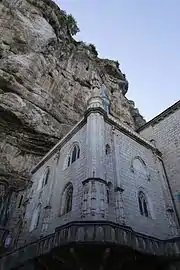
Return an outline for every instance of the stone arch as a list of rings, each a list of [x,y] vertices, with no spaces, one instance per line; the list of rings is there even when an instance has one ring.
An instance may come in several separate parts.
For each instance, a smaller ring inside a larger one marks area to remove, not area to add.
[[[140,173],[144,175],[147,179],[148,180],[150,180],[150,175],[148,171],[148,169],[145,162],[144,161],[140,156],[136,156],[132,159],[131,164],[131,171],[134,173]]]

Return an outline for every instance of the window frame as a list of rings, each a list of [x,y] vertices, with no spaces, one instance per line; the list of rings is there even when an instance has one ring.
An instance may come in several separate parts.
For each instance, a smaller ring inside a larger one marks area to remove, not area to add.
[[[35,208],[31,217],[31,222],[29,228],[29,232],[33,232],[36,228],[37,230],[38,224],[39,226],[40,217],[41,213],[42,205],[40,202]],[[33,217],[35,216],[36,218],[36,219]],[[34,222],[34,219],[36,220]],[[38,215],[36,216],[34,215]]]
[[[111,152],[111,148],[109,144],[107,143],[105,146],[105,151],[106,157],[108,154],[109,156]]]
[[[73,186],[71,182],[70,182],[66,184],[64,188],[62,193],[61,200],[60,216],[66,215],[67,214],[71,212],[72,211],[73,199],[73,193],[74,191]],[[69,193],[70,191],[70,195],[69,197]],[[69,199],[70,197],[70,201],[69,203]],[[69,205],[70,202],[70,207]],[[68,205],[67,203],[68,201]]]
[[[151,217],[149,204],[148,199],[145,193],[141,190],[138,193],[138,199],[139,211],[142,217],[143,216],[147,218],[150,218]]]
[[[44,187],[45,186],[48,184],[48,181],[50,173],[50,166],[46,166],[46,167],[43,172],[39,180],[37,187],[37,191],[41,191]]]
[[[70,152],[67,159],[67,167],[69,167],[74,163],[80,158],[80,152],[81,154],[79,143],[74,143],[72,147],[71,148]]]

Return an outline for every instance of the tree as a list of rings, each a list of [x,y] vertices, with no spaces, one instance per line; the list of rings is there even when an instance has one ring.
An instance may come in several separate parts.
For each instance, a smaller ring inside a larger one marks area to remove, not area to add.
[[[70,14],[69,15],[68,14],[66,18],[67,26],[69,31],[72,36],[75,35],[80,31],[77,25],[77,23],[73,16]]]

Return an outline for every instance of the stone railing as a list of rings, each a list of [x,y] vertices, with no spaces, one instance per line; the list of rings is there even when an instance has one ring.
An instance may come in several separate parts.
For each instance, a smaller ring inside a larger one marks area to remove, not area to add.
[[[71,243],[72,244],[80,244],[84,243],[89,244],[95,243],[101,245],[101,244],[110,246],[112,245],[125,246],[133,249],[146,255],[152,255],[166,257],[180,257],[180,238],[165,240],[161,240],[143,235],[135,232],[130,228],[123,226],[110,222],[72,222],[67,224],[56,229],[56,231],[52,234],[42,238],[36,241],[11,252],[5,254],[1,256],[0,261],[1,270],[8,270],[16,267],[23,264],[27,261],[39,256],[47,254],[54,248],[61,247]]]

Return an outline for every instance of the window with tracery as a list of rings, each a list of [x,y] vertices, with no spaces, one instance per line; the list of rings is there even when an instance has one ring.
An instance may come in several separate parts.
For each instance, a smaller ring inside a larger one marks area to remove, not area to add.
[[[49,165],[48,168],[47,166],[44,172],[40,178],[38,184],[37,190],[38,190],[42,189],[46,184],[47,186],[50,170]]]
[[[72,149],[70,154],[68,158],[68,167],[78,159],[79,159],[80,155],[80,149],[78,145],[76,143],[73,147],[73,149]]]
[[[148,171],[147,167],[143,159],[138,156],[136,157],[132,160],[131,169],[134,173],[140,173],[140,174],[145,176],[147,180],[150,180],[150,175]]]
[[[34,210],[32,217],[29,231],[31,232],[32,231],[38,227],[39,223],[40,216],[41,210],[41,204],[40,204],[35,208],[35,212]]]
[[[61,208],[62,206],[61,213],[61,214],[65,214],[71,211],[72,210],[72,206],[73,192],[73,185],[70,183],[69,183],[64,190],[62,197],[62,201]]]
[[[139,208],[141,216],[142,215],[148,217],[150,216],[148,208],[148,204],[147,199],[145,195],[141,190],[138,195]]]

